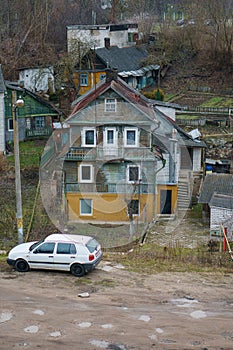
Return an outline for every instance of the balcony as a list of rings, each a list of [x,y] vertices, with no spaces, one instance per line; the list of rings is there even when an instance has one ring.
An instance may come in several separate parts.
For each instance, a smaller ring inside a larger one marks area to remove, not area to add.
[[[31,129],[26,129],[26,138],[29,139],[39,137],[46,137],[51,135],[53,131],[52,127],[45,127],[41,128]]]
[[[96,148],[76,147],[71,147],[69,151],[66,155],[65,160],[70,161],[80,161],[84,160],[91,161],[99,160],[103,161],[124,159],[133,160],[147,160],[154,161],[156,156],[151,152],[149,148],[143,147],[138,148],[120,147],[115,147],[117,148],[111,147],[112,148],[107,147],[103,147],[97,146]]]
[[[140,186],[138,183],[134,184],[124,183],[118,182],[120,183],[94,183],[90,184],[84,183],[66,183],[65,186],[65,192],[68,193],[101,193],[122,194],[149,194],[154,193],[154,184],[150,183],[140,183]]]

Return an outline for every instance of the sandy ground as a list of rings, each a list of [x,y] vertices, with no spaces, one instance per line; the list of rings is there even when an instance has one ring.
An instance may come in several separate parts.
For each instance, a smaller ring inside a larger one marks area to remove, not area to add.
[[[117,265],[103,260],[96,270],[82,278],[76,278],[68,273],[33,271],[26,273],[19,273],[8,268],[0,270],[0,349],[6,350],[19,349],[25,349],[62,350],[66,349],[89,350],[109,349],[118,350],[129,350],[168,349],[172,350],[207,349],[229,350],[233,348],[233,274],[187,273],[163,273],[151,275],[133,273],[128,271],[121,265]]]

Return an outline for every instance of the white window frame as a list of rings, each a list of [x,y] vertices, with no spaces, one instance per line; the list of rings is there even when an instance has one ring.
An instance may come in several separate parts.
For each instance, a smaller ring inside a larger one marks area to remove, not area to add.
[[[29,130],[31,129],[31,118],[26,118],[26,129]]]
[[[113,98],[105,98],[105,112],[112,113],[118,112],[117,111],[117,99]]]
[[[7,125],[8,123],[8,131],[13,131],[14,130],[13,123],[13,118],[9,118],[8,121]],[[10,127],[10,123],[12,120],[12,128]]]
[[[125,128],[124,131],[124,147],[138,147],[139,145],[139,133],[138,128],[130,127],[129,128]],[[134,131],[135,133],[135,144],[128,144],[127,141],[127,133],[131,131]]]
[[[134,164],[128,164],[127,167],[127,182],[130,183],[134,183],[139,181],[141,177],[141,170],[140,165]],[[130,168],[138,168],[138,178],[135,182],[135,180],[130,180]]]
[[[80,217],[81,215],[84,216],[92,216],[93,214],[93,199],[89,198],[81,198],[79,201],[80,213]],[[82,201],[90,201],[91,203],[90,207],[91,209],[91,213],[83,213],[82,210]]]
[[[102,75],[101,73],[99,77],[100,81],[101,81],[106,78],[106,74],[104,73]]]
[[[93,166],[92,164],[88,164],[84,163],[85,164],[80,164],[79,169],[79,182],[82,183],[93,183]],[[82,176],[82,168],[85,167],[89,167],[90,169],[90,179],[83,179]]]
[[[80,86],[88,86],[88,82],[89,76],[88,78],[88,73],[81,73],[80,76]],[[84,81],[85,79],[85,83]]]
[[[81,137],[82,147],[96,147],[96,129],[94,128],[86,128],[86,127],[82,129],[81,133]],[[94,144],[86,144],[86,132],[88,131],[93,131],[94,133]]]
[[[117,135],[118,135],[117,131],[115,127],[107,127],[109,128],[105,128],[104,133],[104,137],[103,142],[104,140],[104,146],[107,147],[117,147],[118,142]],[[108,140],[108,131],[113,131],[113,143],[109,143]]]

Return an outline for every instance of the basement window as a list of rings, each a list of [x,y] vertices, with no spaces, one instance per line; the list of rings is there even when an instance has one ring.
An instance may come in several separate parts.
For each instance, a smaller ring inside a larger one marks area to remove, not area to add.
[[[93,206],[92,202],[92,199],[80,199],[80,215],[83,215],[92,216],[92,209],[93,211],[92,204]]]
[[[129,204],[128,205],[128,214],[129,216],[132,215],[130,216],[135,215],[139,215],[139,200],[131,200]]]

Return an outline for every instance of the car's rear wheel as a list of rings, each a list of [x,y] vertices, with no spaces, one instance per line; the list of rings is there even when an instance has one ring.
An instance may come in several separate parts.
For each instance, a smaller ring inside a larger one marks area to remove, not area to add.
[[[15,265],[15,269],[19,272],[25,272],[29,271],[29,267],[28,263],[24,260],[22,259],[20,259],[16,261]]]
[[[77,277],[81,277],[85,274],[85,270],[83,266],[83,265],[75,263],[75,264],[72,265],[70,270],[73,275]]]

